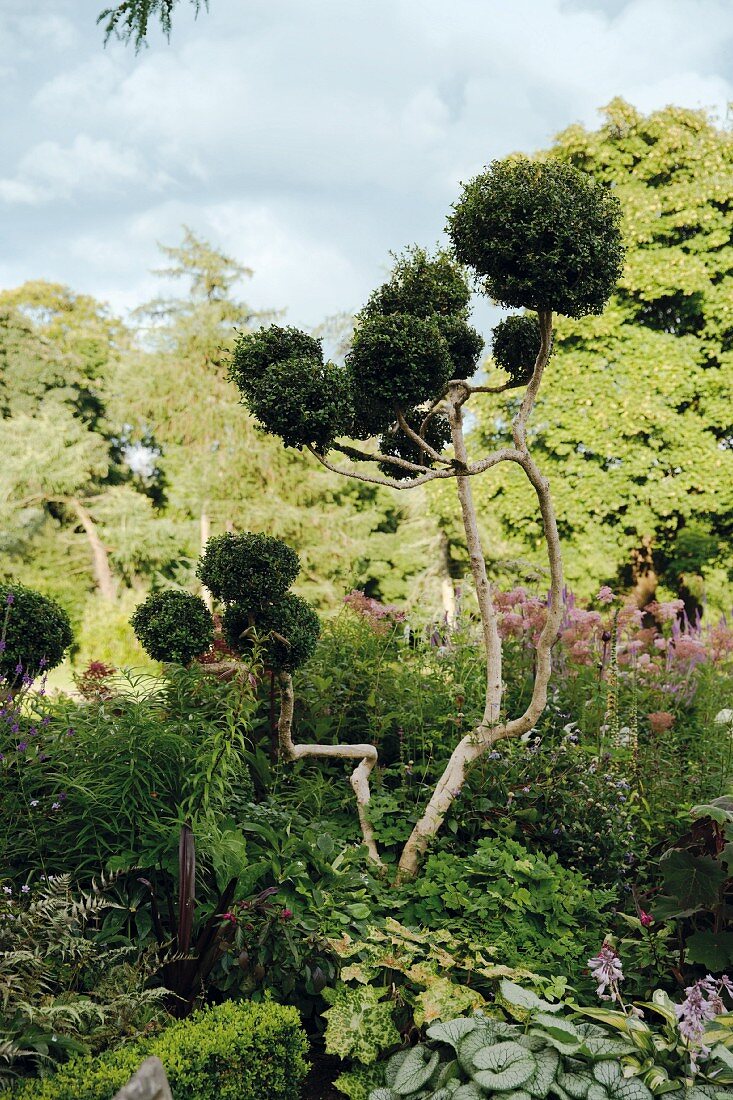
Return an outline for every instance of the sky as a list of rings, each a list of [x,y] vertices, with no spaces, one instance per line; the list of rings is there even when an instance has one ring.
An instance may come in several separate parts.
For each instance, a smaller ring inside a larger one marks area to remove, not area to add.
[[[176,9],[170,43],[155,29],[143,51],[104,39],[95,21],[104,0],[2,0],[0,7],[0,288],[43,277],[96,296],[122,315],[165,289],[151,272],[161,261],[156,244],[178,244],[184,224],[255,271],[240,293],[256,309],[285,310],[286,322],[309,328],[338,313],[356,311],[388,270],[389,254],[415,242],[431,247],[442,239],[445,218],[460,186],[492,160],[513,151],[531,152],[549,145],[557,132],[574,122],[596,127],[601,107],[619,94],[645,112],[671,104],[712,109],[723,119],[733,96],[733,3],[729,0],[214,0],[196,20],[187,0]]]

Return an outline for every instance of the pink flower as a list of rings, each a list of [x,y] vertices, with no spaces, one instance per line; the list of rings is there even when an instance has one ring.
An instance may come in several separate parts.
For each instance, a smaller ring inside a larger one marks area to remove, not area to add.
[[[673,725],[675,720],[673,715],[668,712],[652,712],[647,715],[652,733],[659,734],[669,730]]]
[[[595,597],[596,601],[602,604],[610,604],[615,598],[613,591],[608,585],[603,585]]]
[[[640,909],[640,918],[641,924],[645,927],[650,927],[654,923],[654,919],[652,915]]]
[[[284,908],[281,912],[280,916],[281,920],[286,921],[292,919],[293,915],[292,910],[288,908]]]

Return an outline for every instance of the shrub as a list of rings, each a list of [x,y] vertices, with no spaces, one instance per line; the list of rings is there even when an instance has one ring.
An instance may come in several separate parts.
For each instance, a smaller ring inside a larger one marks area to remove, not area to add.
[[[226,534],[209,539],[197,569],[197,575],[216,598],[228,602],[236,602],[248,611],[256,611],[270,601],[279,601],[299,574],[300,564],[297,553],[280,539],[261,533],[248,532],[241,534]]]
[[[0,673],[12,681],[24,673],[30,677],[35,677],[42,668],[51,669],[60,663],[67,648],[72,644],[73,635],[68,615],[56,601],[22,585],[13,583],[0,585],[0,640],[3,644],[0,653]],[[21,666],[21,672],[16,671]]]
[[[440,251],[434,256],[430,256],[426,250],[415,246],[407,249],[404,255],[397,257],[389,280],[371,294],[360,315],[362,319],[391,314],[410,314],[415,317],[426,318],[436,314],[446,316],[465,313],[469,305],[471,294],[465,275],[453,258],[445,251]]]
[[[517,315],[508,317],[499,323],[493,330],[493,340],[492,353],[495,364],[510,375],[510,388],[528,384],[532,377],[541,339],[539,324],[536,315]]]
[[[623,251],[619,231],[621,209],[617,199],[606,186],[572,166],[555,161],[535,162],[521,156],[493,162],[490,168],[467,183],[448,220],[448,229],[458,260],[473,267],[489,295],[504,306],[556,311],[574,317],[602,311],[622,272]]]
[[[256,617],[255,628],[262,647],[265,661],[272,669],[290,672],[304,664],[314,652],[320,632],[320,623],[317,613],[306,600],[292,593],[286,593],[279,601],[264,608]],[[222,622],[224,634],[230,647],[237,652],[244,653],[250,648],[250,640],[242,635],[250,626],[248,609],[239,604],[233,604],[226,609]]]
[[[361,323],[355,333],[353,346],[346,363],[351,373],[354,397],[354,433],[358,436],[370,435],[385,429],[395,420],[394,404],[409,409],[437,396],[451,374],[451,363],[446,342],[432,318],[424,319],[406,313],[370,316]]]
[[[251,394],[266,377],[272,365],[292,359],[305,359],[317,364],[323,363],[322,349],[320,341],[294,328],[273,325],[240,337],[235,347],[229,371],[229,377],[245,395]]]
[[[28,1083],[13,1093],[14,1100],[109,1100],[137,1069],[145,1057],[157,1056],[164,1065],[174,1100],[287,1100],[296,1096],[308,1067],[305,1057],[307,1042],[296,1009],[268,1002],[258,1003],[228,1001],[207,1009],[169,1027],[157,1037],[104,1055],[97,1059],[77,1058],[53,1077],[40,1082]]]
[[[130,620],[137,637],[147,652],[153,659],[188,664],[193,657],[201,655],[210,647],[213,639],[213,621],[206,606],[201,598],[186,592],[171,590],[153,593],[138,607]]]
[[[349,434],[352,415],[350,380],[344,369],[331,363],[323,363],[304,357],[287,359],[273,364],[260,382],[252,385],[249,398],[249,410],[266,431],[280,437],[285,445],[299,448],[311,445],[321,453],[326,452],[338,436]]]

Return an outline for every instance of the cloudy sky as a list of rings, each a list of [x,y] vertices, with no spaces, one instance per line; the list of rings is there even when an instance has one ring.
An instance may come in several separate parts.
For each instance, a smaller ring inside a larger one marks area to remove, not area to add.
[[[733,3],[729,0],[210,0],[210,12],[195,20],[186,0],[181,0],[169,45],[156,30],[143,52],[111,42],[106,48],[95,20],[104,0],[3,0],[0,4],[0,75],[3,111],[0,126],[0,286],[9,287],[33,277],[61,281],[127,310],[161,290],[150,270],[158,261],[155,242],[178,243],[184,222],[255,270],[243,293],[255,307],[286,309],[289,322],[309,327],[340,311],[356,309],[384,273],[389,252],[414,241],[436,243],[459,182],[507,151],[540,149],[572,121],[596,125],[598,108],[619,94],[646,112],[670,103],[725,112],[733,96]]]

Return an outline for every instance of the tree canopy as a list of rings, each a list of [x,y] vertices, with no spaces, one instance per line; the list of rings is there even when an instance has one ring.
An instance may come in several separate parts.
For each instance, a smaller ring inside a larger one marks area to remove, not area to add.
[[[690,609],[707,598],[720,608],[726,606],[733,572],[731,541],[733,490],[733,134],[703,112],[670,108],[645,116],[619,99],[605,108],[603,125],[593,132],[576,125],[564,131],[546,156],[581,168],[620,199],[624,214],[623,231],[627,254],[623,276],[604,316],[559,320],[548,381],[538,401],[534,446],[556,494],[570,587],[588,596],[600,581],[637,586],[640,602],[652,598],[659,579],[673,592],[682,584]],[[481,512],[492,532],[496,559],[524,558],[528,548],[539,547],[540,532],[530,495],[512,472],[478,488]],[[494,441],[515,411],[519,398],[508,392],[498,414],[481,422],[482,435]],[[500,362],[505,349],[499,339],[494,352]]]

